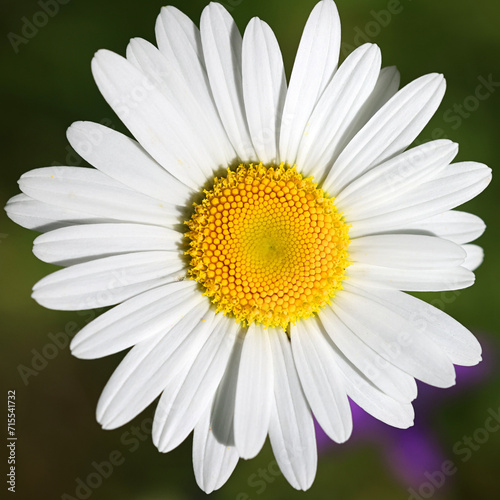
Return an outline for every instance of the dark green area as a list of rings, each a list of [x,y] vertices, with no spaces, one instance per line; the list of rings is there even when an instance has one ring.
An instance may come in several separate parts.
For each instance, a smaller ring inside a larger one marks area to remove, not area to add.
[[[126,460],[93,492],[91,499],[155,500],[203,498],[193,479],[190,441],[168,455],[160,455],[147,437],[134,452],[136,442],[127,433],[153,415],[152,407],[125,428],[109,432],[101,430],[93,416],[100,391],[122,356],[84,362],[73,358],[65,347],[46,366],[36,365],[39,374],[28,377],[26,386],[19,375],[19,365],[31,367],[34,357],[49,343],[49,335],[82,327],[89,318],[80,314],[55,312],[41,308],[30,297],[31,286],[54,268],[38,261],[31,253],[32,233],[13,224],[1,213],[0,258],[2,285],[0,289],[1,338],[3,395],[8,388],[17,390],[17,499],[60,499],[65,492],[75,498],[76,478],[86,479],[93,470],[93,462],[108,461],[111,453],[117,449]],[[0,206],[19,191],[15,182],[21,174],[35,167],[74,163],[64,133],[73,120],[109,120],[123,130],[93,83],[89,64],[95,51],[104,47],[124,54],[128,38],[139,36],[154,41],[154,22],[161,6],[161,1],[65,0],[58,13],[15,51],[8,34],[22,35],[23,26],[41,11],[42,1],[2,0],[0,15],[2,176]],[[500,87],[472,111],[460,117],[454,107],[472,104],[480,77],[500,82],[500,33],[498,29],[500,3],[487,0],[471,2],[416,0],[339,0],[345,52],[361,41],[360,33],[381,46],[385,65],[398,65],[404,84],[427,72],[444,72],[449,86],[442,106],[420,138],[427,141],[437,133],[460,143],[459,160],[482,161],[496,170],[500,157],[499,146]],[[452,450],[456,442],[485,424],[489,409],[500,408],[500,382],[498,366],[498,282],[500,271],[498,219],[500,188],[496,179],[486,192],[465,207],[483,218],[490,227],[479,243],[485,248],[486,261],[477,273],[477,284],[446,305],[446,311],[480,335],[490,353],[492,371],[484,382],[435,407],[426,416],[446,458],[457,460]],[[254,460],[240,463],[227,485],[212,497],[223,500],[304,498],[354,500],[407,500],[407,485],[400,482],[386,464],[382,449],[362,442],[355,446],[345,445],[320,458],[316,483],[308,493],[294,492],[281,476],[261,490],[251,480],[260,468],[267,468],[272,460],[269,446]],[[289,71],[302,29],[315,0],[225,0],[241,29],[255,14],[270,23],[278,36]],[[494,499],[500,497],[499,474],[500,432],[494,433],[432,498],[438,500]],[[171,1],[197,21],[207,1]],[[390,15],[374,16],[390,7],[399,13]]]

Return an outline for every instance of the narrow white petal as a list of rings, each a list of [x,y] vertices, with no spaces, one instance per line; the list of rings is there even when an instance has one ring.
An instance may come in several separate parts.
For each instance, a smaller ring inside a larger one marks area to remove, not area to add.
[[[210,308],[210,302],[205,299],[164,335],[154,337],[139,343],[128,353],[114,372],[103,390],[97,406],[97,420],[105,429],[114,429],[130,421],[156,399],[169,383],[174,380],[183,369],[189,369],[197,355],[212,331],[216,313]]]
[[[143,39],[136,38],[131,40],[127,48],[127,58],[151,80],[158,89],[191,125],[196,135],[196,141],[202,144],[213,164],[213,171],[221,166],[225,166],[234,159],[235,154],[226,134],[222,129],[219,118],[212,112],[207,112],[207,106],[202,104],[199,99],[191,92],[191,87],[175,64],[165,57],[155,46]],[[205,174],[210,175],[211,170],[207,170]]]
[[[169,383],[164,390],[156,409],[153,426],[153,441],[161,452],[167,452],[177,447],[191,432],[205,411],[210,408],[215,394],[224,373],[236,339],[239,326],[233,319],[219,314],[216,319],[210,335],[196,357],[191,362],[186,373],[182,370],[174,383]]]
[[[336,195],[348,184],[373,167],[391,158],[406,149],[421,132],[437,109],[444,95],[446,85],[442,75],[430,74],[415,80],[400,91],[388,102],[384,105],[352,140],[343,151],[332,167],[329,174],[324,183],[323,188],[331,194]]]
[[[474,274],[462,266],[440,269],[405,269],[385,267],[361,263],[355,263],[347,269],[347,275],[350,281],[356,284],[373,288],[394,289],[409,291],[437,291],[456,290],[471,287],[475,280]]]
[[[326,306],[321,312],[320,320],[324,330],[338,348],[354,367],[375,386],[390,397],[402,403],[409,403],[417,397],[417,386],[414,378],[398,368],[361,340],[334,312],[335,307]]]
[[[234,348],[222,379],[216,394],[212,408],[211,419],[211,428],[217,441],[227,446],[234,447],[235,443],[234,436],[234,419],[236,395],[242,350],[244,340],[247,329],[240,328],[238,336],[235,342]]]
[[[415,270],[420,269],[424,270],[449,268],[463,265],[466,255],[461,246],[450,241],[432,236],[405,234],[384,234],[361,237],[351,241],[349,248],[349,259],[356,262],[389,268]]]
[[[278,146],[279,130],[287,89],[287,84],[281,51],[272,29],[264,22],[256,17],[250,21],[245,32],[243,42],[242,69],[245,106],[251,138],[259,160],[265,163],[278,163]]]
[[[358,370],[333,343],[329,337],[324,333],[325,337],[330,342],[330,346],[336,358],[336,362],[345,379],[346,388],[349,396],[357,404],[367,412],[376,418],[389,425],[399,428],[407,428],[413,425],[414,413],[412,405],[408,403],[401,403],[390,397],[373,385],[369,378]]]
[[[343,378],[337,366],[333,352],[318,327],[311,319],[300,321],[291,329],[291,340],[293,355],[299,377],[306,397],[314,415],[323,429],[330,438],[337,442],[344,442],[350,437],[352,430],[352,415],[347,396]]]
[[[214,145],[226,159],[226,163],[230,163],[235,160],[236,154],[221,121],[211,91],[203,55],[201,37],[199,29],[184,13],[172,6],[167,6],[162,8],[157,20],[155,31],[158,44],[160,50],[169,65],[175,68],[177,73],[182,76],[186,88],[190,90],[191,95],[198,101],[200,112],[208,122],[210,130],[206,130],[206,134],[214,136]]]
[[[175,177],[188,186],[196,190],[205,183],[206,177],[204,173],[212,169],[209,156],[202,143],[195,141],[196,134],[192,126],[154,85],[147,76],[122,57],[109,51],[99,50],[92,61],[92,71],[96,82],[103,96],[138,141],[154,159]]]
[[[123,350],[145,340],[158,335],[164,335],[187,314],[196,309],[203,299],[201,293],[197,290],[195,281],[183,281],[166,285],[143,293],[124,302],[101,315],[78,332],[71,342],[71,351],[74,356],[84,359],[91,359],[103,357]]]
[[[364,342],[379,353],[385,359],[414,377],[428,384],[439,387],[449,387],[455,384],[455,372],[452,363],[440,348],[429,342],[426,336],[419,335],[412,323],[376,299],[376,292],[370,294],[366,292],[362,294],[356,293],[352,290],[343,290],[335,296],[335,314]]]
[[[243,94],[242,77],[242,38],[237,26],[232,17],[222,5],[217,3],[210,3],[203,11],[200,22],[203,51],[212,92],[221,118],[227,133],[235,150],[242,161],[249,161],[258,159],[253,146],[247,121]]]
[[[307,123],[300,145],[296,162],[306,176],[313,175],[319,183],[327,174],[329,169],[340,153],[339,146],[352,121],[374,88],[380,71],[381,59],[380,49],[376,45],[370,44],[365,44],[354,51],[341,66],[319,100],[312,114]]]
[[[474,271],[481,265],[484,259],[484,251],[480,246],[476,245],[469,244],[462,247],[466,252],[467,256],[463,265],[467,269]]]
[[[68,140],[75,151],[89,163],[108,176],[137,191],[151,197],[165,202],[185,205],[192,191],[174,177],[154,160],[136,141],[114,130],[99,124],[90,122],[74,122],[67,132]]]
[[[297,489],[306,490],[310,487],[315,477],[317,465],[317,452],[314,425],[310,409],[307,403],[299,380],[294,362],[289,339],[283,331],[279,329],[268,328],[273,355],[274,375],[274,403],[270,423],[269,435],[273,451],[279,466],[283,474],[292,486]]]
[[[280,160],[293,165],[296,161],[299,145],[308,121],[316,105],[336,70],[338,63],[340,47],[340,20],[335,3],[331,0],[322,0],[314,8],[306,24],[300,43],[293,68],[283,114],[283,118],[280,135]]]
[[[458,152],[458,145],[448,140],[440,140],[430,142],[414,148],[399,155],[394,158],[375,167],[347,186],[336,198],[335,202],[338,209],[345,212],[347,218],[355,220],[368,216],[374,207],[381,203],[386,203],[389,198],[400,198],[420,185],[437,177],[451,162]]]
[[[135,253],[108,257],[72,266],[55,272],[40,280],[33,288],[33,298],[40,304],[50,309],[63,310],[84,310],[114,305],[155,287],[174,282],[185,276],[185,264],[177,252],[156,251]]]
[[[484,165],[473,162],[450,164],[434,179],[419,185],[402,196],[389,197],[383,202],[374,207],[371,213],[366,213],[363,219],[358,220],[348,219],[353,225],[349,236],[354,237],[403,228],[408,224],[428,218],[454,208],[472,199],[484,190],[492,180],[491,169]]]
[[[19,181],[20,189],[30,197],[64,209],[91,214],[102,219],[120,221],[135,222],[147,224],[166,225],[176,223],[179,217],[178,211],[174,206],[146,196],[112,179],[96,169],[76,167],[49,167],[32,170],[22,175]]]
[[[71,225],[88,224],[103,222],[113,222],[109,219],[100,217],[88,213],[69,210],[33,199],[24,194],[20,194],[11,198],[7,203],[5,209],[9,218],[23,227],[40,232],[47,232]]]
[[[193,447],[193,465],[196,481],[199,487],[207,494],[209,494],[223,486],[229,478],[238,463],[239,457],[235,447],[233,446],[228,446],[217,441],[210,423],[210,407],[194,428]]]
[[[133,252],[162,250],[169,251],[179,251],[183,236],[175,230],[155,226],[121,223],[123,224],[93,224],[65,227],[42,235],[35,239],[33,253],[42,261],[54,264],[66,266],[109,256]]]
[[[234,434],[236,446],[240,457],[247,459],[252,458],[258,454],[266,439],[269,428],[269,424],[273,399],[273,365],[271,347],[268,332],[262,326],[252,323],[249,327],[244,340],[241,357],[236,395],[234,419]]]
[[[481,345],[470,331],[451,317],[439,309],[421,300],[400,291],[388,291],[378,290],[376,295],[349,284],[346,289],[354,289],[356,294],[365,295],[380,302],[385,306],[404,318],[410,323],[417,335],[427,337],[444,351],[454,364],[466,366],[475,365],[481,361]]]
[[[407,233],[412,232],[437,236],[454,242],[460,244],[468,243],[477,239],[484,233],[486,226],[482,219],[472,214],[464,212],[451,210],[422,220],[405,225],[401,230]]]
[[[351,123],[340,144],[339,150],[343,150],[352,139],[366,124],[399,90],[400,80],[400,74],[396,66],[383,68],[380,72],[375,87],[370,95]]]

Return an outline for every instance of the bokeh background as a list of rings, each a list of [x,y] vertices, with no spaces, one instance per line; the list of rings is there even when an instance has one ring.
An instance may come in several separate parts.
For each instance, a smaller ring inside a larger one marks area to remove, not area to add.
[[[93,416],[100,391],[123,355],[92,361],[82,361],[72,358],[66,345],[70,337],[93,317],[93,313],[63,313],[43,309],[30,298],[31,286],[54,268],[37,260],[30,251],[35,234],[12,223],[0,212],[0,259],[1,367],[2,399],[10,388],[17,392],[17,499],[63,499],[180,500],[206,497],[195,485],[192,469],[190,439],[169,455],[158,454],[149,437],[153,406],[128,425],[115,431],[102,431]],[[484,345],[485,361],[477,367],[459,370],[458,387],[445,392],[421,385],[415,427],[408,431],[393,430],[355,409],[354,437],[345,445],[334,445],[319,433],[320,457],[316,482],[308,493],[295,492],[276,470],[269,444],[255,460],[241,462],[225,487],[211,496],[219,500],[280,499],[302,498],[356,500],[397,500],[412,499],[459,500],[500,498],[500,425],[493,425],[495,416],[500,423],[499,253],[500,235],[498,231],[500,184],[496,178],[485,193],[464,208],[484,218],[489,228],[480,241],[486,252],[486,262],[477,272],[477,285],[461,292],[425,296],[474,331]],[[159,0],[38,0],[2,0],[0,7],[1,104],[2,170],[0,190],[0,206],[18,192],[16,181],[23,172],[39,166],[82,164],[65,141],[65,129],[75,120],[103,121],[125,131],[100,95],[91,77],[90,62],[94,52],[103,47],[124,54],[129,37],[140,36],[154,42],[154,21],[163,3]],[[421,141],[446,136],[460,143],[459,161],[474,160],[486,163],[496,170],[500,160],[499,135],[500,99],[499,30],[500,4],[489,0],[476,0],[473,4],[451,0],[337,0],[343,24],[343,58],[358,45],[367,41],[381,45],[385,65],[398,65],[404,85],[422,74],[438,71],[446,75],[449,88],[440,110],[421,136]],[[258,16],[270,23],[278,36],[289,72],[304,24],[316,0],[223,0],[242,30],[251,17]],[[197,22],[206,0],[170,1]],[[493,82],[488,97],[480,101],[474,96],[482,78]],[[112,472],[105,465],[98,476],[95,468],[111,458],[115,461]],[[6,450],[0,456],[2,474],[7,474]],[[44,4],[51,15],[42,15]]]

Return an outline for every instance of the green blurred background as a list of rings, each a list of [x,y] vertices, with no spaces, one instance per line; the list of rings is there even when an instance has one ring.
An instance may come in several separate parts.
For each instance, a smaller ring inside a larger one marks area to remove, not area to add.
[[[148,500],[205,498],[195,484],[192,470],[190,439],[167,456],[158,453],[147,435],[153,406],[121,430],[102,431],[94,418],[98,395],[122,355],[94,361],[81,361],[71,357],[63,342],[90,319],[89,313],[63,313],[43,309],[30,298],[31,285],[55,268],[37,261],[30,251],[35,234],[13,223],[0,213],[1,313],[2,391],[17,390],[17,499],[91,498],[95,499]],[[42,1],[2,0],[0,11],[1,45],[2,175],[0,205],[19,192],[16,182],[21,174],[35,167],[78,163],[65,138],[65,129],[75,120],[108,121],[120,130],[124,129],[100,95],[91,77],[90,62],[94,52],[103,47],[124,54],[128,38],[139,36],[154,42],[154,21],[163,3],[159,0],[59,0],[56,15],[42,16]],[[424,73],[444,72],[449,88],[442,106],[420,138],[447,137],[460,143],[459,160],[477,160],[495,168],[500,159],[499,139],[500,87],[493,88],[484,102],[473,98],[481,77],[500,82],[500,33],[498,26],[500,3],[489,0],[477,0],[474,4],[449,0],[338,0],[343,30],[343,56],[365,40],[381,45],[385,65],[398,65],[404,85]],[[424,427],[443,459],[456,462],[458,471],[432,492],[432,499],[500,499],[500,431],[480,434],[482,444],[472,443],[470,457],[458,454],[456,445],[485,425],[489,410],[499,413],[500,403],[498,292],[500,235],[498,231],[499,183],[495,179],[485,193],[465,207],[485,220],[489,229],[479,242],[486,250],[486,262],[477,272],[477,285],[460,293],[426,297],[441,300],[446,311],[479,335],[485,347],[487,363],[476,382],[467,382],[448,398],[445,391],[417,413],[416,424]],[[255,460],[241,462],[225,487],[211,496],[223,500],[316,498],[404,500],[410,497],[409,488],[421,485],[408,483],[399,472],[386,446],[363,437],[355,427],[353,444],[325,446],[319,461],[317,479],[308,493],[295,492],[281,476],[270,475],[268,480],[256,480],[260,469],[267,469],[273,458],[268,444]],[[273,27],[280,42],[289,72],[303,27],[315,0],[223,0],[242,30],[253,15],[261,17]],[[78,479],[86,482],[97,463],[110,460],[111,453],[120,463],[106,479],[91,477],[92,489],[77,491]],[[171,1],[197,22],[206,0]],[[404,430],[391,435],[395,446],[404,441]],[[62,348],[46,348],[58,336]],[[42,26],[25,32],[30,21]],[[430,498],[425,487],[420,498]],[[383,423],[374,432],[386,432]]]

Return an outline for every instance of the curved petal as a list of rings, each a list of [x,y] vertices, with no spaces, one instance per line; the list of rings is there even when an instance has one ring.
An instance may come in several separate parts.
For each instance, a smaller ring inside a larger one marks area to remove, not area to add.
[[[405,234],[384,234],[361,237],[353,240],[349,246],[349,259],[355,262],[388,268],[413,270],[414,269],[428,270],[433,269],[439,270],[463,265],[466,253],[461,246],[450,241],[432,236]]]
[[[162,227],[137,224],[110,224],[102,223],[65,227],[43,234],[35,239],[33,253],[42,261],[54,264],[67,266],[114,255],[144,251],[154,251],[158,250],[171,251],[180,250],[182,236],[179,232]]]
[[[411,232],[432,235],[452,241],[458,244],[463,244],[468,243],[477,239],[484,233],[486,226],[482,219],[472,214],[464,212],[452,210],[415,222],[405,225],[401,232],[409,233]]]
[[[465,251],[467,255],[464,264],[463,262],[463,267],[472,271],[475,271],[482,263],[484,259],[484,251],[480,246],[476,245],[469,244],[462,247]]]
[[[322,0],[314,8],[306,24],[300,43],[293,68],[283,113],[283,118],[280,134],[280,160],[293,166],[296,161],[299,145],[307,123],[316,105],[336,70],[338,64],[340,48],[340,20],[335,3],[331,0]]]
[[[250,161],[258,159],[253,146],[247,121],[243,94],[242,75],[242,37],[232,17],[221,4],[212,2],[203,11],[200,22],[203,51],[212,93],[218,109],[223,125],[236,152],[242,161]]]
[[[210,409],[208,409],[196,425],[194,429],[193,446],[193,465],[196,481],[199,487],[207,494],[209,494],[223,486],[229,478],[238,463],[239,457],[235,447],[218,442],[211,427],[210,418]]]
[[[454,319],[439,309],[421,300],[400,291],[389,291],[379,290],[374,294],[348,284],[345,289],[354,289],[355,293],[366,296],[379,302],[385,307],[390,309],[410,323],[412,328],[416,335],[427,337],[433,343],[443,350],[454,364],[465,366],[475,365],[481,361],[481,345],[470,331]]]
[[[376,293],[365,292],[361,294],[350,290],[343,290],[335,296],[335,313],[356,335],[385,359],[412,376],[428,384],[439,387],[449,387],[455,384],[455,372],[452,363],[438,347],[428,341],[427,337],[419,335],[412,324],[404,318],[376,299]]]
[[[252,323],[249,327],[244,340],[240,364],[236,394],[234,420],[234,433],[235,441],[238,452],[241,457],[247,459],[255,457],[261,449],[266,439],[269,428],[269,424],[273,400],[273,366],[270,340],[266,330],[260,325]]]
[[[212,331],[215,320],[215,313],[211,310],[209,301],[205,298],[202,302],[165,334],[139,343],[131,349],[114,372],[103,390],[97,406],[97,421],[106,429],[114,429],[126,423],[135,417],[157,398],[169,383],[176,378],[183,369],[189,368]]]
[[[186,439],[202,416],[205,411],[209,410],[217,389],[226,369],[227,364],[235,342],[239,326],[233,319],[219,314],[208,338],[197,354],[190,360],[186,360],[184,367],[177,376],[173,376],[164,390],[156,409],[153,426],[153,442],[161,452],[168,452],[175,448]]]
[[[208,153],[200,142],[196,140],[196,134],[192,127],[146,75],[133,66],[128,60],[110,51],[99,50],[92,61],[92,72],[100,91],[108,103],[139,142],[154,159],[175,177],[188,186],[196,190],[204,184],[213,167]]]
[[[375,166],[391,158],[406,149],[421,132],[436,111],[444,95],[446,85],[442,75],[430,74],[416,80],[402,89],[378,111],[344,149],[332,167],[322,187],[328,192],[335,196],[348,184]]]
[[[260,161],[264,163],[278,163],[278,150],[279,130],[287,89],[287,85],[281,50],[272,29],[264,22],[257,18],[253,18],[248,25],[243,38],[243,47],[242,66],[244,99],[249,128],[255,150]]]
[[[192,191],[174,177],[162,167],[134,140],[114,130],[99,124],[90,122],[74,122],[67,131],[67,138],[75,151],[90,164],[105,174],[132,189],[153,198],[169,203],[185,205]]]
[[[352,121],[374,88],[380,71],[381,59],[380,49],[376,45],[366,44],[357,49],[348,57],[335,74],[319,100],[307,123],[300,145],[296,162],[306,176],[314,176],[319,183],[324,178],[335,159],[340,153],[339,146],[345,133],[349,128]]]
[[[20,189],[30,197],[67,210],[91,214],[105,220],[109,220],[159,225],[163,226],[176,223],[179,216],[178,210],[172,205],[153,199],[127,187],[95,169],[78,167],[47,167],[33,170],[22,175],[19,181]]]
[[[408,224],[428,218],[454,208],[473,198],[483,191],[491,181],[492,176],[491,169],[484,165],[473,162],[450,164],[436,178],[419,185],[402,196],[390,197],[365,214],[363,218],[359,220],[349,219],[353,226],[350,231],[350,236],[354,237],[401,228]]]
[[[272,448],[278,464],[285,477],[294,488],[304,490],[310,487],[315,477],[317,464],[317,452],[314,425],[311,413],[302,390],[295,366],[289,340],[285,333],[281,329],[268,328],[273,355],[274,375],[274,403],[270,423],[269,434]]]
[[[126,254],[104,258],[72,266],[55,272],[40,280],[33,288],[32,298],[46,308],[60,310],[85,310],[117,304],[134,296],[156,287],[177,281],[185,275],[185,265],[177,252],[156,251]]]
[[[291,342],[294,359],[303,390],[315,417],[328,436],[336,442],[344,442],[350,437],[352,430],[352,416],[345,388],[344,380],[338,369],[333,353],[317,325],[309,319],[304,321],[299,321],[296,326],[291,328]]]
[[[24,194],[18,194],[10,199],[5,206],[6,213],[11,220],[23,227],[40,232],[49,232],[64,227],[75,225],[101,223],[113,222],[114,220],[93,215],[84,211],[82,212],[69,210],[37,200],[31,198]]]
[[[195,282],[191,281],[173,283],[150,290],[128,300],[104,313],[80,330],[72,340],[70,347],[73,355],[82,359],[95,359],[119,352],[147,339],[160,335],[164,335],[187,314],[196,309],[203,300],[202,295],[197,289]]]
[[[375,386],[393,399],[405,404],[414,400],[417,396],[417,387],[415,379],[388,361],[374,349],[365,343],[335,314],[333,307],[324,307],[319,318],[323,329],[335,345],[355,368]]]

